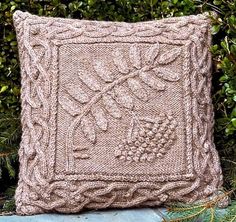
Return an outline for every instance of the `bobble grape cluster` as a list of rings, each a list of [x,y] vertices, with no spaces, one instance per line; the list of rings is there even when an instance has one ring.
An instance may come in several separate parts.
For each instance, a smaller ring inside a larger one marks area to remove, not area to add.
[[[133,162],[152,162],[156,159],[165,157],[164,156],[173,144],[176,138],[175,130],[177,126],[177,124],[172,115],[160,114],[157,118],[152,121],[140,121],[140,125],[134,128],[131,141],[125,140],[120,143],[117,148],[115,152],[115,156],[119,159],[124,161]]]

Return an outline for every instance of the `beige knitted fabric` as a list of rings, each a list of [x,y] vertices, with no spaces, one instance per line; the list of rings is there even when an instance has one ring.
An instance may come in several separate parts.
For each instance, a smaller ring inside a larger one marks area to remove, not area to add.
[[[211,56],[209,50],[211,40],[209,19],[203,15],[170,18],[154,21],[135,23],[89,21],[83,20],[40,17],[18,11],[14,15],[14,22],[17,34],[21,67],[22,85],[21,97],[22,107],[22,122],[23,134],[19,153],[20,163],[19,183],[16,193],[17,214],[32,214],[53,211],[66,213],[77,212],[85,208],[94,209],[113,207],[120,208],[139,206],[156,206],[166,202],[182,201],[188,203],[203,199],[214,194],[222,186],[222,176],[218,156],[213,141],[213,114],[211,98]]]

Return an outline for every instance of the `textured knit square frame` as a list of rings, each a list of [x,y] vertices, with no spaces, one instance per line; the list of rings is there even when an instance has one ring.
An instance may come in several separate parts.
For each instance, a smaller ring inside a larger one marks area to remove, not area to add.
[[[22,106],[22,139],[19,152],[20,170],[18,187],[15,195],[18,214],[33,214],[54,211],[68,213],[75,213],[83,209],[118,208],[141,206],[156,206],[168,202],[182,201],[188,203],[204,199],[214,194],[222,185],[222,175],[218,155],[215,148],[212,135],[214,119],[211,97],[211,56],[209,49],[211,44],[210,21],[205,15],[195,15],[137,23],[111,22],[39,17],[26,12],[16,11],[13,17],[17,35],[22,77],[21,102]]]

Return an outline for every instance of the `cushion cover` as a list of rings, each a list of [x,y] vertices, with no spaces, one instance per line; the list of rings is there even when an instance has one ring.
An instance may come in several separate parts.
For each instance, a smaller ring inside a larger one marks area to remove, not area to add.
[[[179,201],[187,203],[202,200],[214,194],[222,185],[222,176],[218,156],[213,141],[213,109],[211,99],[211,56],[209,49],[211,44],[210,21],[204,14],[164,19],[157,21],[130,23],[39,17],[26,12],[16,11],[14,15],[14,23],[17,34],[22,78],[21,100],[22,139],[19,152],[20,170],[18,187],[15,195],[18,214],[33,214],[54,211],[66,213],[75,213],[83,209],[120,208],[143,206],[157,206],[164,203]]]

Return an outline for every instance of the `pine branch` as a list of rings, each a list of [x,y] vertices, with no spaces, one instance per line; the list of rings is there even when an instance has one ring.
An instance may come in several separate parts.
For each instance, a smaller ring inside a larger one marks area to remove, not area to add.
[[[4,167],[5,168],[6,168],[8,172],[10,177],[13,178],[15,177],[15,170],[13,166],[13,164],[16,160],[17,158],[17,154],[20,141],[21,131],[20,118],[17,116],[15,116],[7,114],[1,114],[0,117],[0,173]]]
[[[218,211],[218,205],[223,199],[228,197],[229,195],[233,193],[233,191],[230,191],[219,195],[215,197],[211,200],[201,203],[189,205],[185,204],[178,203],[178,204],[167,206],[169,221],[173,222],[177,222],[181,221],[186,222],[190,222],[199,220],[203,222],[205,221],[208,222],[229,221],[227,220],[222,220],[223,216]],[[236,213],[236,209],[234,209],[235,211],[227,211],[225,218],[227,215],[231,216],[234,220],[235,213]],[[236,208],[236,203],[234,207]]]
[[[200,209],[198,210],[194,209],[194,208],[190,210],[182,211],[182,213],[180,214],[177,212],[174,213],[176,214],[172,214],[171,217],[173,219],[168,220],[171,222],[178,222],[182,221],[184,222],[184,221],[188,222],[189,221],[193,221],[193,220],[198,218],[200,214],[201,215],[208,209],[205,207],[201,207],[197,209]],[[177,219],[176,217],[177,215]]]
[[[224,221],[231,222],[235,222],[236,220],[236,201],[234,201],[232,202],[230,207],[228,207],[227,212],[224,217],[223,217],[221,221],[223,222]]]
[[[3,158],[8,157],[6,156],[10,156],[16,154],[14,150],[13,152],[10,152],[0,153],[0,159]]]
[[[2,209],[0,209],[0,216],[5,215],[13,214],[15,210],[15,203],[14,196],[16,187],[15,186],[11,186],[6,189],[6,190],[3,194],[4,203],[3,204]]]

